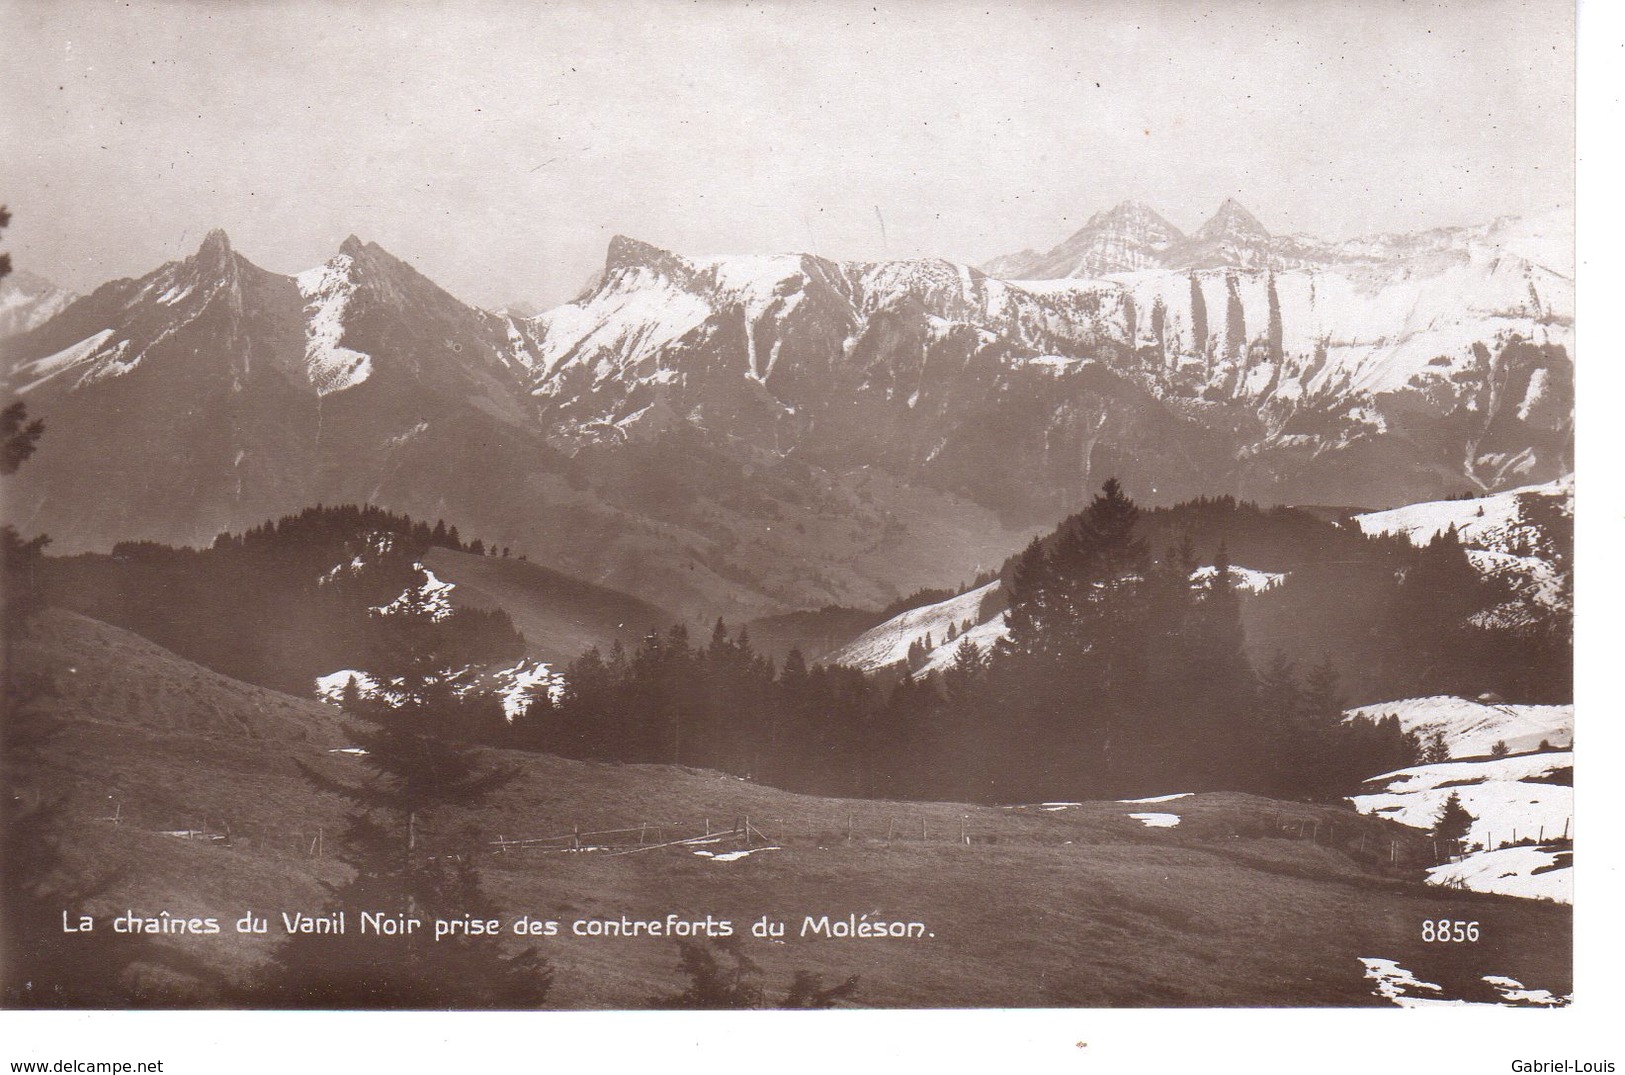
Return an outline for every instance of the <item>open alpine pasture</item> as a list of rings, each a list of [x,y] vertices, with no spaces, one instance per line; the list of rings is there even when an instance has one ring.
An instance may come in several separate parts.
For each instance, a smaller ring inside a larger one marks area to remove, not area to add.
[[[1437,989],[1428,997],[1492,1003],[1503,998],[1486,978],[1508,978],[1559,997],[1570,994],[1571,908],[1422,883],[1430,859],[1424,833],[1338,806],[1283,802],[1237,793],[1178,794],[1153,802],[991,806],[836,799],[793,794],[709,770],[568,760],[536,753],[482,750],[483,760],[518,772],[476,810],[446,810],[425,821],[421,836],[438,855],[474,857],[508,950],[534,945],[554,969],[549,1008],[641,1008],[682,988],[676,937],[574,936],[577,921],[730,921],[773,1004],[797,971],[812,971],[828,985],[859,977],[848,1003],[872,1007],[1215,1006],[1387,1005],[1361,960],[1391,960]],[[17,654],[19,671],[48,682],[37,698],[49,762],[20,796],[63,796],[61,852],[89,895],[64,913],[90,915],[103,931],[120,915],[217,918],[221,933],[156,935],[128,974],[127,996],[186,1006],[254,1006],[244,989],[286,933],[281,913],[317,915],[348,871],[327,849],[350,806],[311,783],[310,772],[352,781],[360,768],[338,709],[238,683],[125,631],[62,611],[40,615]],[[921,923],[923,937],[802,936],[807,917],[835,922]],[[1424,922],[1477,922],[1477,942],[1424,942]],[[557,936],[514,936],[519,917],[559,923]],[[783,938],[751,937],[751,925],[763,917],[786,925]],[[267,934],[238,934],[234,924],[250,912],[268,922]]]

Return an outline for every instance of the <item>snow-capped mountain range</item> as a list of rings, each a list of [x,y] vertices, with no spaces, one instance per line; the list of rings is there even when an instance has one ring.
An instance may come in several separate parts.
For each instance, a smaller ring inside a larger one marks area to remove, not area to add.
[[[989,275],[1012,280],[1097,277],[1149,269],[1183,270],[1225,268],[1281,270],[1313,268],[1324,269],[1405,260],[1479,244],[1501,249],[1511,246],[1516,253],[1561,272],[1572,259],[1572,243],[1563,240],[1573,232],[1565,212],[1555,211],[1538,218],[1532,232],[1529,220],[1508,216],[1480,226],[1429,229],[1411,233],[1381,233],[1332,243],[1305,235],[1274,235],[1238,201],[1231,197],[1189,237],[1151,208],[1132,199],[1092,215],[1082,228],[1047,252],[1027,250],[994,258],[981,267]]]
[[[48,426],[37,456],[14,478],[8,514],[68,552],[141,537],[190,544],[314,502],[370,501],[421,516],[443,516],[570,572],[668,607],[741,616],[832,604],[877,605],[912,589],[969,576],[1082,502],[1109,475],[1148,504],[1225,491],[1268,502],[1388,505],[1551,480],[1572,468],[1572,287],[1564,216],[1369,240],[1294,261],[1283,252],[1327,245],[1271,238],[1241,206],[1229,204],[1190,238],[1132,204],[1098,216],[1041,281],[1013,282],[949,261],[840,262],[804,254],[693,258],[617,237],[597,282],[575,301],[531,317],[470,308],[376,245],[349,238],[325,264],[291,277],[255,267],[217,230],[192,257],[102,287],[3,343],[10,386]]]

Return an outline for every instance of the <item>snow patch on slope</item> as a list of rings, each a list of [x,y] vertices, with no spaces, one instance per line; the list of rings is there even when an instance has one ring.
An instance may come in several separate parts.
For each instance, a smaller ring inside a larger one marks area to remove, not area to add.
[[[534,323],[542,329],[539,365],[549,375],[568,362],[593,367],[595,383],[617,375],[630,376],[655,372],[661,352],[704,323],[712,312],[710,305],[701,297],[677,285],[662,274],[646,269],[619,270],[612,283],[585,299],[558,307],[539,316]]]
[[[341,704],[344,692],[350,680],[354,679],[359,697],[366,699],[374,697],[378,694],[378,683],[372,676],[363,671],[351,669],[343,669],[316,677],[315,684],[315,693],[319,700],[334,705]]]
[[[1256,570],[1233,564],[1227,572],[1231,585],[1236,589],[1252,593],[1261,593],[1281,584],[1286,577],[1286,573],[1275,573]],[[1216,576],[1217,570],[1215,566],[1209,565],[1195,569],[1190,580],[1194,583],[1206,584]]]
[[[545,663],[529,659],[522,659],[510,668],[496,668],[469,666],[451,673],[447,678],[458,697],[491,695],[499,699],[504,716],[510,723],[524,713],[532,697],[544,690],[551,701],[558,701],[564,689],[564,680]],[[354,678],[359,698],[370,701],[379,700],[393,706],[401,702],[400,679],[384,684],[365,671],[343,669],[315,678],[315,694],[319,700],[335,705],[341,704],[348,682]]]
[[[420,602],[433,620],[440,621],[450,617],[454,611],[450,601],[450,594],[456,584],[440,581],[436,575],[421,563],[415,563],[414,568],[423,574],[424,580],[415,587],[410,587],[388,604],[373,607],[372,611],[382,615],[400,614]]]
[[[538,688],[544,688],[549,700],[556,703],[563,697],[564,680],[545,663],[524,658],[511,668],[501,669],[489,675],[489,690],[500,698],[505,718],[511,723],[526,711],[530,699],[539,693]]]
[[[18,378],[28,377],[34,379],[18,388],[18,393],[25,393],[43,384],[52,378],[71,369],[93,363],[99,356],[99,350],[113,334],[112,329],[105,329],[53,354],[18,366],[14,376]]]
[[[321,266],[296,275],[296,281],[300,294],[306,301],[305,311],[307,316],[306,373],[311,384],[322,397],[364,383],[372,373],[372,361],[369,355],[341,346],[345,330],[344,317],[358,285],[352,271],[355,262],[348,254],[339,254]]]
[[[715,862],[731,862],[746,858],[752,855],[765,852],[781,850],[778,846],[766,846],[758,848],[744,849],[718,853],[707,850],[694,850],[693,855],[708,858]]]
[[[1554,839],[1571,832],[1573,809],[1573,786],[1541,782],[1565,769],[1573,770],[1573,752],[1547,752],[1511,757],[1416,766],[1375,777],[1366,782],[1366,790],[1350,799],[1356,810],[1422,829],[1432,828],[1446,799],[1454,792],[1473,819],[1466,840],[1471,845],[1493,849],[1523,838]]]
[[[827,657],[827,662],[868,671],[875,671],[906,660],[910,646],[930,633],[934,650],[945,648],[935,644],[943,642],[950,627],[958,628],[967,620],[977,622],[982,599],[992,593],[1000,584],[995,581],[941,602],[906,611],[865,632]],[[996,617],[1001,631],[1003,616]]]
[[[1117,801],[1122,804],[1135,805],[1153,805],[1172,801],[1190,796],[1194,793],[1172,793],[1163,795],[1141,798]]]
[[[1523,487],[1472,499],[1426,502],[1355,516],[1353,522],[1367,535],[1404,534],[1416,545],[1422,545],[1454,526],[1462,543],[1470,547],[1512,554],[1540,543],[1543,536],[1524,520],[1519,498],[1526,495],[1563,498],[1570,514],[1573,509],[1574,480],[1572,475],[1549,483]]]
[[[325,585],[346,577],[352,577],[361,573],[369,565],[380,561],[394,547],[394,536],[384,531],[371,531],[363,536],[360,548],[350,560],[334,564],[318,581],[318,585]]]
[[[1353,522],[1367,535],[1386,534],[1404,535],[1415,545],[1423,545],[1454,526],[1472,564],[1483,576],[1504,580],[1510,587],[1515,599],[1474,617],[1481,626],[1516,625],[1547,609],[1567,607],[1569,534],[1553,532],[1552,508],[1559,518],[1573,519],[1574,478],[1570,475],[1554,481],[1471,499],[1426,502],[1355,516]]]
[[[1475,701],[1451,695],[1396,700],[1353,708],[1345,711],[1345,719],[1363,717],[1374,720],[1391,714],[1397,716],[1403,732],[1415,731],[1424,740],[1440,732],[1452,757],[1487,755],[1496,742],[1503,740],[1512,753],[1537,749],[1543,740],[1555,747],[1572,747],[1575,708],[1571,705],[1514,705]]]
[[[937,645],[929,654],[922,668],[923,672],[942,672],[953,666],[958,649],[967,639],[978,648],[983,657],[987,656],[999,642],[1008,638],[1009,634],[1005,613],[1001,611],[985,622],[974,625],[951,642]]]
[[[1542,846],[1515,846],[1465,855],[1460,861],[1442,864],[1428,870],[1427,883],[1527,898],[1544,899],[1567,904],[1573,904],[1573,880],[1572,851]]]

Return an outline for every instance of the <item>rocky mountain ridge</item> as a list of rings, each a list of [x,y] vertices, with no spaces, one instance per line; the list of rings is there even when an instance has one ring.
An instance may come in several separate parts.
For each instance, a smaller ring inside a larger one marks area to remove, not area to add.
[[[1139,206],[1096,221],[1147,226],[1130,255],[1148,267],[1103,278],[1014,283],[948,261],[841,262],[804,254],[693,258],[617,236],[596,284],[575,301],[528,318],[469,307],[378,246],[350,237],[324,265],[291,277],[257,268],[214,231],[195,254],[134,280],[112,281],[2,344],[11,386],[48,425],[37,458],[15,478],[7,514],[69,552],[141,537],[191,545],[311,503],[372,502],[425,517],[446,517],[583,578],[696,614],[757,615],[832,604],[877,606],[924,585],[952,585],[995,563],[1114,474],[1146,504],[1226,491],[1267,502],[1391,505],[1549,480],[1571,469],[1572,281],[1561,264],[1563,221],[1518,221],[1369,242],[1358,260],[1333,268],[1149,268],[1152,257],[1240,260],[1263,228],[1237,205],[1188,238]]]

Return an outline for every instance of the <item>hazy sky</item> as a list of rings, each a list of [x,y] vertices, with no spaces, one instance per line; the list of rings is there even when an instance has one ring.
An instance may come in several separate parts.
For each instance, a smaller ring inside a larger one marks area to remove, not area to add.
[[[837,257],[942,256],[975,262],[1018,248],[1054,246],[1096,210],[1139,197],[1188,231],[1234,194],[1274,232],[1306,231],[1329,237],[1474,221],[1572,201],[1573,10],[1558,0],[1162,2],[654,3],[20,3],[1,3],[0,194],[15,216],[3,240],[16,265],[80,290],[187,253],[216,225],[256,264],[290,273],[322,262],[350,232],[382,244],[467,301],[556,303],[572,295],[601,264],[606,241],[618,231],[690,254],[808,250]]]

